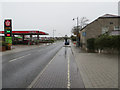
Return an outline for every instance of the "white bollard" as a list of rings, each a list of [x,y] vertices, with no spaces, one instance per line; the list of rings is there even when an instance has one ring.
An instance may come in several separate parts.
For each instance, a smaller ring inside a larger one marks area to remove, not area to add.
[[[101,50],[99,48],[98,53],[101,53]]]

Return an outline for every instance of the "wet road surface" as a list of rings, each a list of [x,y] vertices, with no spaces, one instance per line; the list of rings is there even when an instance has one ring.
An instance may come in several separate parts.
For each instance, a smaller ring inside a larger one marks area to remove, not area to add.
[[[52,45],[39,48],[36,48],[32,50],[28,50],[16,53],[9,54],[2,57],[2,78],[3,80],[2,84],[3,88],[43,88],[84,88],[84,85],[74,58],[74,56],[71,50],[71,47],[63,47],[63,42],[57,42],[56,44],[52,44]]]
[[[63,47],[54,57],[50,62],[39,75],[33,82],[29,87],[30,88],[84,88],[84,85],[78,69],[73,55],[70,47]]]
[[[42,70],[50,61],[54,56],[58,50],[60,50],[63,45],[63,42],[58,42],[55,44],[53,44],[49,46],[41,47],[30,50],[22,51],[23,52],[12,53],[7,55],[3,55],[2,58],[2,87],[5,88],[25,88],[29,86],[30,84],[34,79]]]

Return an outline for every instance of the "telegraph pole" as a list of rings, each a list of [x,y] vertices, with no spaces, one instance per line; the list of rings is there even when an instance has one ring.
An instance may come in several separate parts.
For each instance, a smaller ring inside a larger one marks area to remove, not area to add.
[[[79,18],[77,17],[78,18],[73,18],[73,20],[77,19],[77,26],[76,39],[76,47],[79,47],[80,43],[79,38],[79,27],[78,29],[79,25]]]
[[[79,47],[79,30],[78,25],[79,27],[78,22],[78,16],[77,19],[77,45],[75,46]]]
[[[53,29],[53,41],[54,39],[54,31],[57,31]]]

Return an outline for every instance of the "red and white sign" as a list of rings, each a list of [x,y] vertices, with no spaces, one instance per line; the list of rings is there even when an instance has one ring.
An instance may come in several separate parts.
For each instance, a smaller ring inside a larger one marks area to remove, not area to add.
[[[9,20],[6,20],[5,23],[6,26],[10,26],[10,24],[11,24]]]

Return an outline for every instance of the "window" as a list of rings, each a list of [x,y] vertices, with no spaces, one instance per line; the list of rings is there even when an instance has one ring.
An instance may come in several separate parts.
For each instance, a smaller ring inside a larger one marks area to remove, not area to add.
[[[82,32],[82,36],[86,36],[86,32]]]
[[[107,32],[108,32],[109,27],[102,27],[102,34],[106,33]]]
[[[114,30],[120,30],[120,26],[114,26]]]
[[[110,22],[110,24],[113,24],[113,22]]]

